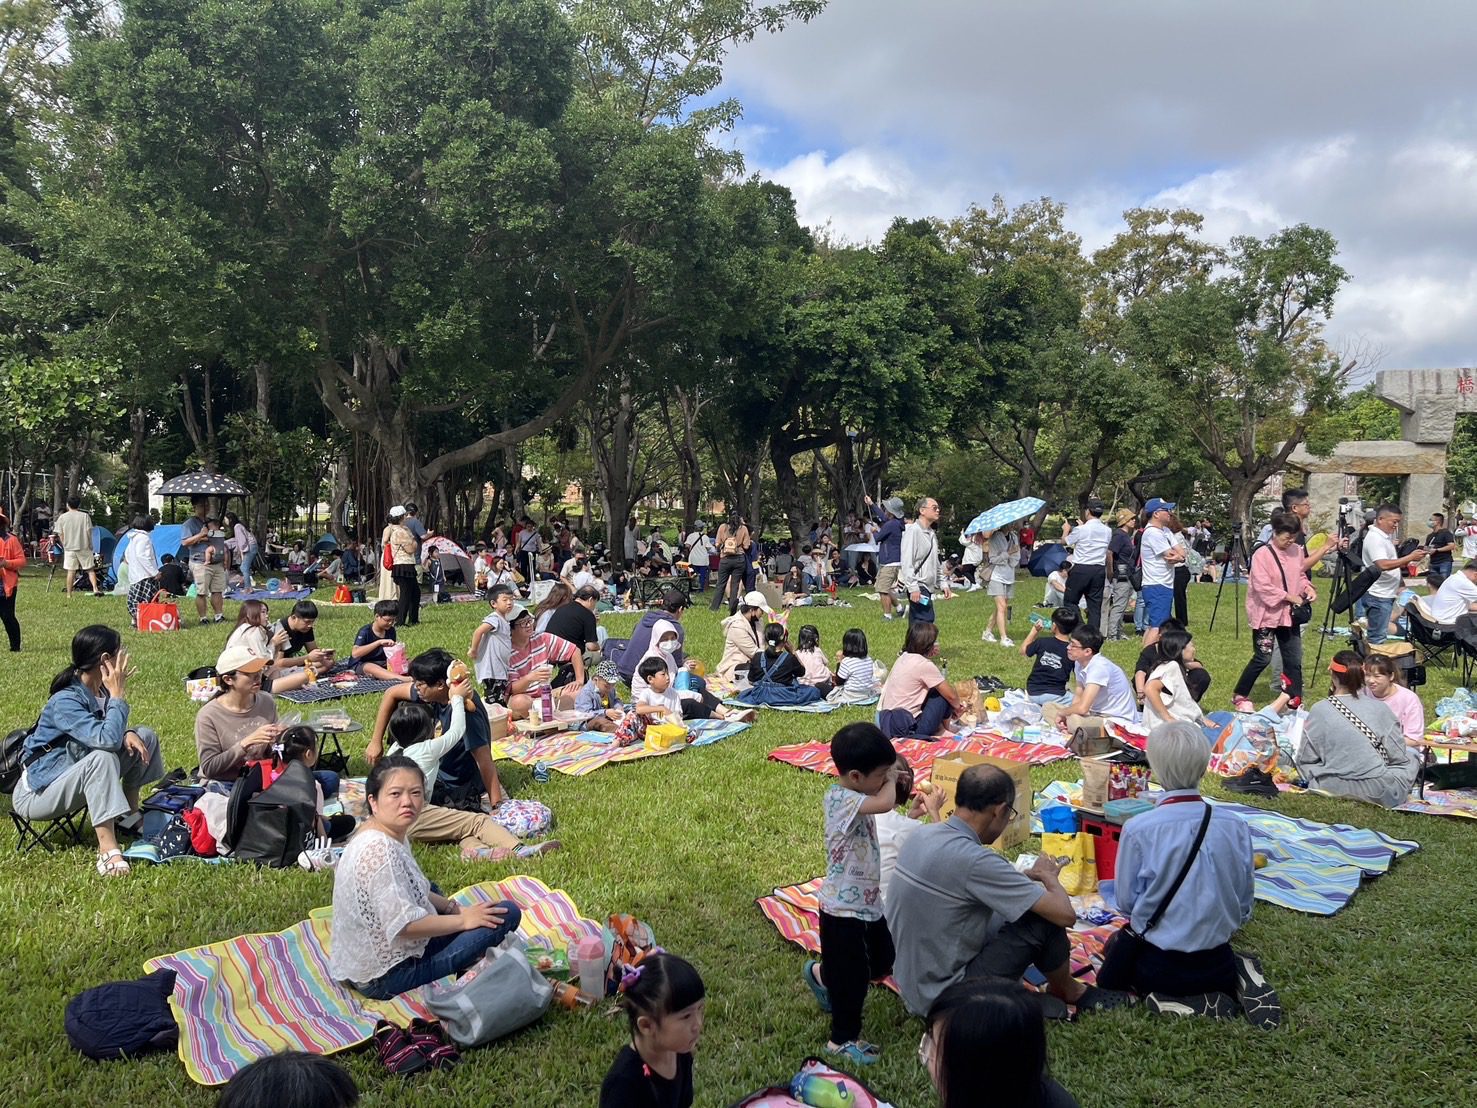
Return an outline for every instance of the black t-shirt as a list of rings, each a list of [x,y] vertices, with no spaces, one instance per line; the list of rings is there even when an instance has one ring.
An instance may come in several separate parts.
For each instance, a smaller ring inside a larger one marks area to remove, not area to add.
[[[1054,634],[1039,637],[1026,648],[1026,655],[1036,659],[1026,683],[1026,692],[1031,695],[1060,695],[1064,693],[1073,668],[1067,656],[1068,643],[1057,639]]]
[[[315,629],[300,632],[292,629],[286,617],[272,623],[268,630],[268,639],[274,639],[280,632],[285,631],[288,636],[288,641],[281,651],[281,656],[286,657],[295,656],[315,640]]]
[[[769,679],[778,685],[791,686],[805,673],[805,666],[793,654],[787,651],[775,667]],[[767,657],[763,650],[754,655],[750,663],[748,672],[751,683],[758,683],[773,660]]]
[[[570,601],[551,612],[544,629],[548,633],[570,642],[583,652],[587,644],[597,641],[597,627],[595,615],[582,604],[575,601]]]
[[[669,1081],[648,1068],[632,1045],[626,1045],[620,1052],[602,1082],[598,1108],[690,1108],[694,1101],[693,1060],[691,1053],[677,1055],[677,1074]]]
[[[1135,677],[1141,672],[1147,675],[1153,671],[1163,660],[1160,654],[1156,643],[1143,649],[1140,654],[1135,669]]]
[[[1137,560],[1137,553],[1133,537],[1120,528],[1115,528],[1109,541],[1108,549],[1114,559],[1115,580],[1128,580]]]
[[[1429,548],[1443,547],[1452,544],[1456,541],[1453,533],[1448,529],[1443,528],[1432,532],[1425,541],[1425,545]],[[1453,563],[1453,551],[1448,551],[1441,553],[1433,553],[1430,557],[1430,566],[1432,570],[1449,569]]]
[[[392,626],[382,635],[375,631],[372,624],[364,626],[356,635],[354,642],[354,647],[361,647],[378,641],[383,638],[397,641],[396,629]],[[386,648],[382,646],[373,651],[357,659],[355,664],[361,666],[367,664],[373,664],[384,667],[387,661]]]
[[[177,561],[161,565],[158,572],[157,577],[159,588],[168,593],[175,596],[182,596],[187,592],[188,586],[185,580],[184,567]]]

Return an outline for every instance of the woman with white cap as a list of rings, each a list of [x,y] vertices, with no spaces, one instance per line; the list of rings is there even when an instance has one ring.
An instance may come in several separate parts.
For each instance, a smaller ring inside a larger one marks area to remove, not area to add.
[[[747,673],[751,659],[764,648],[763,632],[768,608],[767,600],[762,593],[755,591],[745,594],[741,599],[738,611],[721,622],[723,633],[723,652],[715,672],[717,678],[732,686],[739,671]]]
[[[262,682],[268,661],[243,643],[227,646],[215,665],[220,691],[200,709],[195,722],[195,740],[201,780],[223,792],[229,792],[247,762],[265,757],[279,732],[276,704],[272,694],[262,691]]]
[[[418,555],[418,544],[411,529],[405,525],[407,509],[398,505],[390,509],[390,521],[385,533],[385,540],[389,547],[391,564],[390,575],[398,600],[397,621],[399,626],[413,626],[419,622],[420,594]]]

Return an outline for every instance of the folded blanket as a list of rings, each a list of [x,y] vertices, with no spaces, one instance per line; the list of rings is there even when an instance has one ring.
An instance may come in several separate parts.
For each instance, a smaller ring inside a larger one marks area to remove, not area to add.
[[[893,740],[895,748],[907,758],[919,780],[929,777],[935,759],[962,751],[1009,759],[1035,765],[1046,764],[1072,757],[1065,748],[1047,744],[1031,744],[976,734],[972,738],[947,740],[903,739]],[[828,741],[817,741],[780,747],[770,753],[770,759],[822,774],[836,776],[836,768],[830,757]]]
[[[784,938],[811,953],[819,953],[820,945],[818,929],[819,917],[817,894],[822,878],[818,877],[798,884],[775,888],[772,894],[755,899],[760,911],[776,928]],[[1103,947],[1113,932],[1126,921],[1119,917],[1114,923],[1098,927],[1079,926],[1067,931],[1071,949],[1070,958],[1073,975],[1088,983],[1092,983],[1101,964]],[[889,977],[880,983],[897,993],[898,989],[893,978]]]
[[[607,765],[672,754],[693,747],[707,746],[748,729],[753,725],[743,722],[708,719],[687,721],[690,740],[685,744],[661,750],[651,750],[640,744],[627,747],[613,746],[608,739],[596,741],[579,732],[570,731],[534,738],[508,738],[491,744],[493,757],[509,759],[524,765],[544,764],[548,769],[570,776],[584,776]]]
[[[170,1005],[180,1026],[179,1055],[191,1079],[202,1085],[220,1085],[253,1060],[287,1049],[328,1055],[368,1041],[380,1017],[404,1026],[414,1017],[429,1018],[418,989],[387,1002],[372,1001],[334,981],[329,974],[330,909],[318,909],[307,919],[279,933],[248,935],[147,960],[146,972],[168,967],[178,974]],[[542,935],[561,947],[588,935],[601,935],[600,924],[580,917],[569,895],[530,877],[520,876],[461,889],[452,899],[460,903],[509,899],[524,911],[519,931],[526,939]]]

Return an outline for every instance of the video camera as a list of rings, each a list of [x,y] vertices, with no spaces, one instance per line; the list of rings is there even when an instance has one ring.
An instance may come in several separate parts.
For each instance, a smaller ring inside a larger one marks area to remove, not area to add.
[[[1340,537],[1360,532],[1366,525],[1365,511],[1361,498],[1340,497],[1338,502],[1337,519]]]

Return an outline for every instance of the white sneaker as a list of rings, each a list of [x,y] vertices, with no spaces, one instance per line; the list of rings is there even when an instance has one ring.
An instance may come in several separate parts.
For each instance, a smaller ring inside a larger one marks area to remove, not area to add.
[[[993,644],[999,642],[991,631],[987,629],[981,635],[982,641]]]
[[[1008,638],[1004,638],[1000,640],[1000,645],[1008,648],[1012,648],[1016,645],[1014,641]]]
[[[967,591],[970,592],[981,591],[979,590],[983,587],[977,582],[970,585]]]

